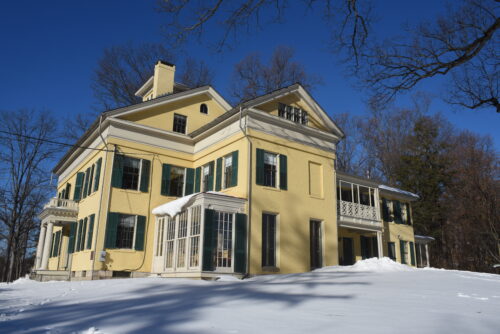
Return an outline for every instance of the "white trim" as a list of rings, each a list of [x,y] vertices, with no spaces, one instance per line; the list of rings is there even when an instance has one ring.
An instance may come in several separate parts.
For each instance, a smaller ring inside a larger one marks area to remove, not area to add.
[[[142,98],[143,97],[148,94],[145,94],[150,91],[153,87],[154,76],[151,76],[134,94],[134,95]]]

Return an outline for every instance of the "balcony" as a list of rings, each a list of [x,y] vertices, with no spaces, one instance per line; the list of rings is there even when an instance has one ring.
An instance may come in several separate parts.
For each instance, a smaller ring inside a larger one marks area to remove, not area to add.
[[[75,222],[77,218],[78,212],[78,203],[72,200],[66,199],[62,199],[54,197],[50,199],[48,203],[44,205],[43,211],[40,213],[39,218],[42,220],[46,219],[47,220],[61,222]]]

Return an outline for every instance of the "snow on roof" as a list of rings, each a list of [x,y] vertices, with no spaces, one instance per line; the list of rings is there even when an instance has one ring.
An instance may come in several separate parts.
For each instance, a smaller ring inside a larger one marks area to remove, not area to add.
[[[396,188],[391,187],[384,185],[379,185],[379,188],[385,190],[392,192],[393,192],[416,198],[418,199],[419,197],[417,194]]]
[[[152,212],[155,215],[160,216],[167,215],[172,218],[184,210],[190,202],[191,198],[202,193],[198,192],[199,193],[194,193],[190,195],[185,196],[159,206],[153,209]],[[226,194],[219,192],[210,191],[205,193],[227,196]]]

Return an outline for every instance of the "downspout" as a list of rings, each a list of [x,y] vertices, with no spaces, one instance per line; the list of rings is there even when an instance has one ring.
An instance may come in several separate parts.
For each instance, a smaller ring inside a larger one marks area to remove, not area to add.
[[[91,279],[94,279],[94,275],[95,263],[97,257],[101,255],[97,251],[97,243],[99,232],[99,227],[101,219],[102,206],[104,193],[104,187],[106,183],[104,182],[106,174],[106,169],[108,158],[108,152],[109,154],[108,146],[102,134],[102,114],[99,119],[99,128],[98,126],[99,135],[105,147],[105,153],[106,151],[102,172],[103,170],[103,180],[101,188],[100,201],[99,209],[97,214],[96,225],[96,234],[94,242],[94,254],[92,262]],[[108,191],[108,210],[109,206],[111,191],[111,184]]]
[[[248,223],[247,246],[247,265],[246,272],[245,276],[248,276],[250,271],[250,252],[251,230],[252,204],[252,168],[251,170],[252,162],[252,143],[247,133],[248,129],[248,109],[245,119],[245,124],[243,129],[241,122],[243,109],[240,104],[240,117],[239,124],[240,128],[248,142],[247,151],[248,149],[247,155],[248,167],[247,165],[248,177],[247,191],[248,207]]]

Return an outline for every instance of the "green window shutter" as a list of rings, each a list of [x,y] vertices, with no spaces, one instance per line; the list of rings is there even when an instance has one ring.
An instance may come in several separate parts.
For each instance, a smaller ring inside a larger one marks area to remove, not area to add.
[[[58,234],[57,251],[57,256],[60,256],[61,251],[62,237],[62,230],[60,230],[59,232],[58,230]]]
[[[247,218],[245,214],[238,213],[236,214],[235,235],[235,259],[234,268],[235,272],[244,274],[245,272],[246,274],[247,258]]]
[[[150,168],[151,162],[148,160],[143,159],[142,162],[141,176],[140,185],[140,191],[143,192],[148,192],[149,186],[149,180]]]
[[[68,254],[70,254],[74,252],[75,250],[75,237],[76,235],[77,223],[72,222],[74,223],[70,223],[69,237],[68,244]]]
[[[66,186],[65,193],[65,197],[63,198],[68,199],[69,199],[70,195],[71,188],[71,184],[69,183],[67,183]]]
[[[54,251],[55,237],[55,233],[52,234],[51,246],[49,254],[49,258],[53,257]]]
[[[222,176],[222,158],[218,158],[216,164],[216,180],[215,189],[216,191],[220,191],[221,190]]]
[[[280,189],[285,190],[287,190],[287,156],[285,155],[281,155],[280,153],[279,157],[280,169],[279,175]]]
[[[414,244],[413,242],[409,242],[410,251],[411,265],[414,266],[415,266],[415,262],[416,258],[415,260]]]
[[[88,188],[87,196],[89,196],[92,192],[93,183],[95,168],[95,164],[93,164],[90,169],[89,177]]]
[[[410,209],[410,205],[407,203],[405,203],[405,207],[407,218],[407,222],[405,222],[409,225],[412,225],[411,218]]]
[[[231,187],[233,187],[237,186],[238,176],[238,152],[240,151],[235,151],[233,152],[232,153],[232,172]]]
[[[85,246],[85,238],[87,231],[88,217],[85,217],[83,222],[82,233],[80,239],[81,239],[79,251],[84,250]]]
[[[97,191],[99,189],[100,173],[102,162],[102,158],[99,158],[96,163],[95,173],[94,178],[94,187],[93,191]]]
[[[170,177],[171,167],[169,164],[162,164],[162,170],[161,189],[161,195],[166,196],[170,195],[169,194]]]
[[[145,228],[146,222],[146,217],[144,216],[138,215],[137,218],[136,231],[135,246],[135,250],[142,251],[144,250]]]
[[[120,214],[118,213],[110,212],[108,215],[108,219],[106,227],[105,246],[105,248],[111,249],[116,248],[117,227],[118,227],[119,222],[120,218]]]
[[[197,167],[195,171],[195,193],[201,192],[200,191],[201,173],[201,167]]]
[[[80,250],[81,236],[82,229],[83,225],[83,220],[79,220],[78,223],[77,231],[76,242],[75,252],[78,252]]]
[[[58,251],[59,237],[60,236],[59,231],[53,234],[53,245],[51,255],[51,257],[54,257],[58,255]]]
[[[86,169],[85,173],[84,184],[83,189],[82,198],[86,198],[88,193],[89,180],[90,176],[90,167]]]
[[[203,271],[214,271],[214,256],[216,248],[216,238],[217,238],[215,229],[216,227],[215,218],[215,210],[205,209],[204,229],[203,244],[202,267]]]
[[[194,169],[192,168],[186,168],[186,175],[185,194],[183,195],[189,195],[193,193],[194,183]]]
[[[382,200],[382,211],[383,221],[388,222],[390,221],[389,213],[389,209],[387,201],[384,197]]]
[[[259,185],[264,185],[264,150],[260,149],[256,149],[256,184]]]
[[[89,220],[87,236],[87,240],[86,249],[91,249],[92,245],[93,233],[94,222],[95,218],[95,214],[91,214],[93,215],[90,215]]]
[[[400,241],[400,250],[401,262],[402,264],[406,264],[405,247],[405,241],[401,240]]]
[[[209,163],[210,168],[209,166],[210,171],[208,179],[208,191],[213,191],[214,189],[214,173],[215,165],[214,161],[212,161],[210,162]]]
[[[84,173],[81,172],[77,173],[77,174],[74,193],[73,199],[78,202],[81,198],[82,187],[83,185]]]
[[[112,187],[121,188],[122,188],[123,174],[123,170],[124,156],[115,153],[113,165],[112,180],[111,185],[112,183]]]

